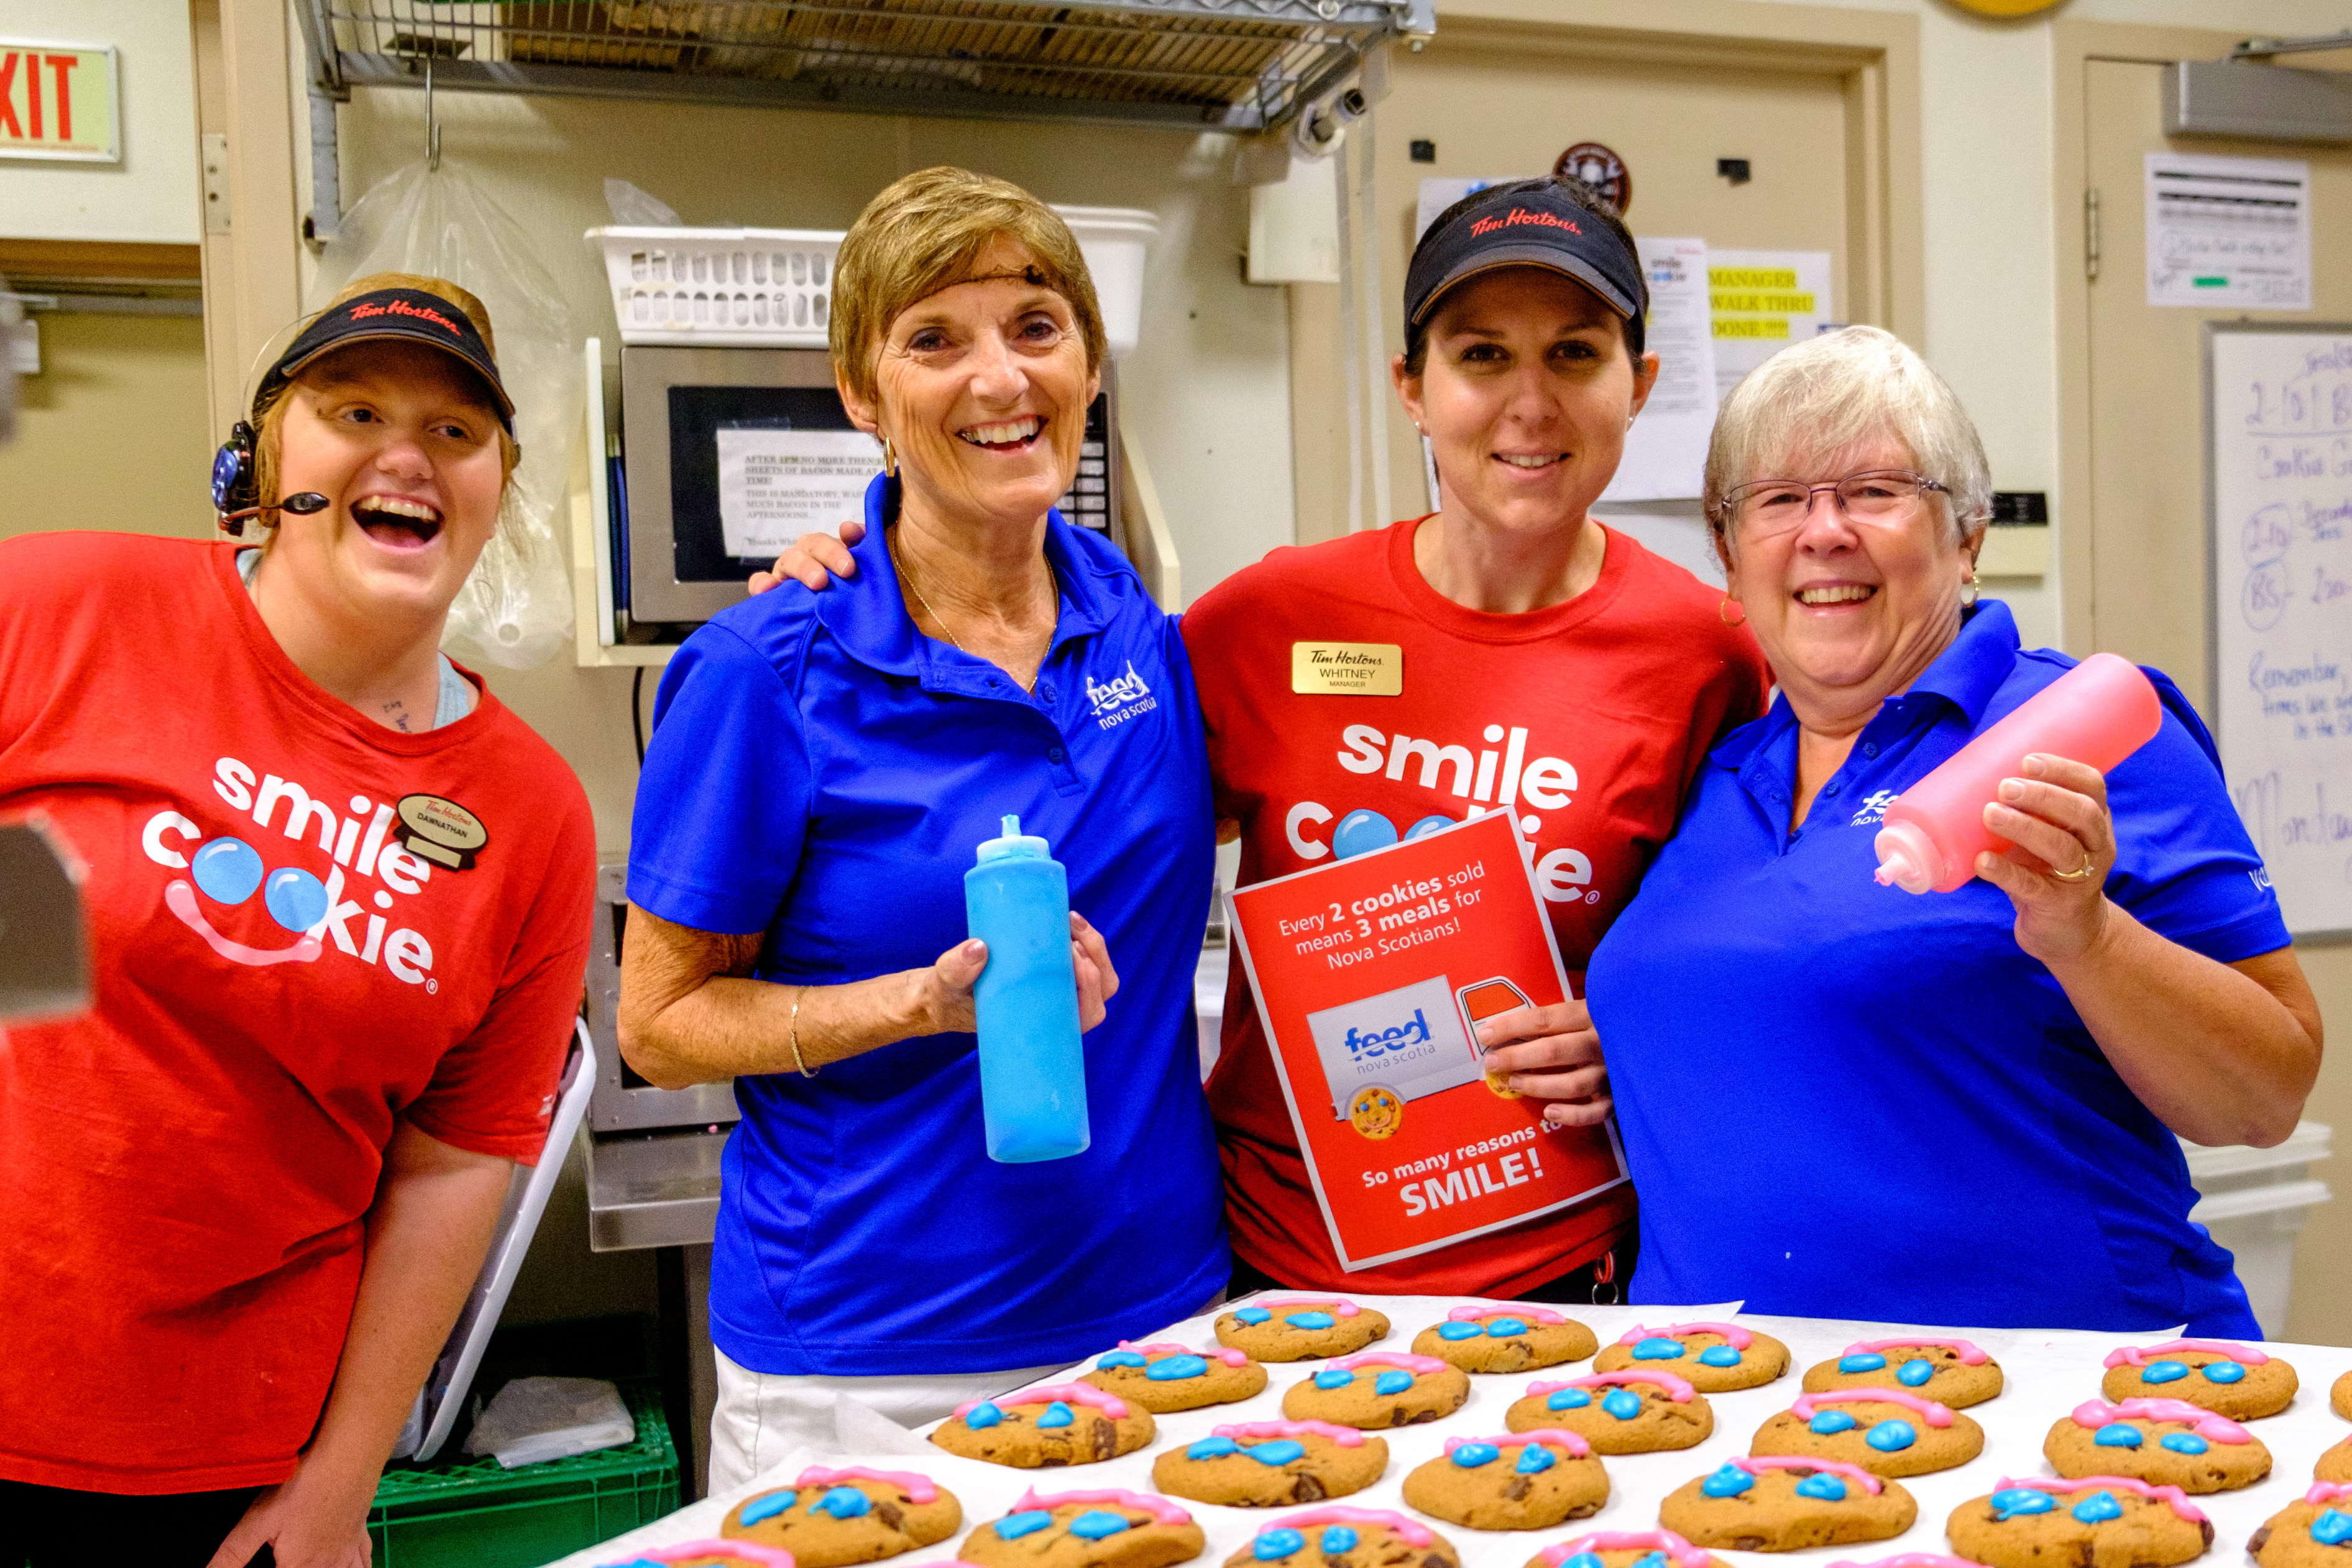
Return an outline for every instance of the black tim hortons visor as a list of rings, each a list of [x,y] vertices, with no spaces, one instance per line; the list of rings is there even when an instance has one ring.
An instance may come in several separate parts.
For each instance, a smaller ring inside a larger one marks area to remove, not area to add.
[[[1633,322],[1643,319],[1647,296],[1637,257],[1599,217],[1547,180],[1517,182],[1479,193],[1475,205],[1460,213],[1417,248],[1409,268],[1405,292],[1406,319],[1415,327],[1423,325],[1443,294],[1471,277],[1508,266],[1537,266],[1556,271],[1588,287],[1610,308]]]
[[[293,342],[264,376],[256,392],[256,408],[324,353],[362,340],[398,340],[425,343],[453,355],[479,375],[492,397],[501,425],[512,435],[513,407],[487,344],[462,309],[436,295],[406,288],[388,288],[360,295],[323,311]]]

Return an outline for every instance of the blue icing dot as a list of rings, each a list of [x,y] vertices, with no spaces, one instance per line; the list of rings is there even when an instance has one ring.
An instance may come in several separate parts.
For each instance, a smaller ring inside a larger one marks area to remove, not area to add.
[[[1548,1410],[1558,1411],[1584,1408],[1592,1404],[1592,1396],[1582,1388],[1562,1388],[1555,1391],[1549,1396],[1546,1403]]]
[[[812,1511],[822,1511],[840,1521],[863,1517],[871,1511],[871,1501],[862,1490],[854,1487],[836,1487],[827,1490],[813,1507]]]
[[[229,837],[206,841],[190,858],[190,872],[195,885],[215,900],[228,906],[243,903],[259,886],[266,871],[258,852],[239,839]]]
[[[1665,1337],[1654,1336],[1642,1339],[1633,1349],[1633,1358],[1636,1360],[1666,1360],[1678,1359],[1685,1354],[1685,1346],[1677,1340]]]
[[[1817,1472],[1799,1481],[1793,1490],[1798,1495],[1820,1500],[1835,1502],[1845,1500],[1848,1490],[1845,1482],[1842,1478],[1828,1472]]]
[[[1640,1396],[1622,1388],[1612,1392],[1601,1401],[1601,1406],[1606,1413],[1620,1420],[1630,1420],[1639,1416],[1643,1408],[1643,1401]]]
[[[1458,1445],[1453,1451],[1450,1457],[1453,1462],[1461,1468],[1469,1469],[1478,1468],[1492,1462],[1499,1458],[1500,1450],[1496,1445],[1479,1442],[1470,1442]]]
[[[1324,1553],[1332,1555],[1342,1554],[1353,1550],[1358,1545],[1360,1538],[1356,1530],[1343,1526],[1330,1526],[1324,1530],[1318,1541],[1318,1549]]]
[[[2160,1439],[2159,1446],[2170,1451],[2191,1456],[2203,1454],[2209,1450],[2209,1445],[2204,1438],[2193,1433],[2172,1433]]]
[[[1003,1411],[992,1402],[982,1401],[965,1416],[967,1427],[973,1429],[986,1429],[999,1425],[1003,1419]]]
[[[1187,1458],[1195,1460],[1205,1460],[1232,1455],[1239,1451],[1239,1446],[1233,1438],[1223,1437],[1212,1437],[1193,1442],[1185,1450]]]
[[[2210,1382],[2218,1384],[2235,1384],[2243,1380],[2246,1375],[2245,1367],[2233,1361],[2225,1361],[2210,1364],[2203,1367],[2203,1375]]]
[[[2186,1364],[2169,1361],[2158,1361],[2146,1365],[2141,1372],[2142,1381],[2147,1384],[2162,1385],[2185,1378],[2189,1373]]]
[[[1997,1521],[2004,1521],[2020,1517],[2037,1515],[2052,1511],[2056,1506],[2055,1500],[2045,1490],[2031,1488],[2012,1488],[1995,1491],[1988,1500],[1994,1511]]]
[[[1312,1382],[1317,1388],[1328,1391],[1347,1387],[1354,1379],[1354,1373],[1339,1369],[1328,1369],[1316,1374]]]
[[[2144,1441],[2143,1434],[2137,1428],[2126,1424],[2116,1423],[2102,1427],[2096,1431],[2094,1440],[2095,1446],[2127,1448],[2138,1448]]]
[[[997,1521],[993,1527],[1001,1539],[1015,1540],[1046,1528],[1052,1523],[1051,1512],[1042,1510],[1030,1510],[1013,1513]]]
[[[1752,1476],[1734,1464],[1727,1462],[1702,1480],[1701,1489],[1704,1495],[1718,1499],[1740,1495],[1752,1489],[1755,1483]]]
[[[1525,1322],[1513,1318],[1498,1318],[1487,1323],[1486,1333],[1492,1337],[1506,1337],[1529,1333],[1529,1327]]]
[[[1305,1547],[1305,1537],[1299,1531],[1289,1529],[1274,1529],[1262,1531],[1255,1539],[1252,1554],[1258,1562],[1275,1562],[1288,1558]]]
[[[739,1521],[743,1526],[753,1525],[788,1511],[793,1506],[797,1497],[796,1491],[787,1490],[772,1493],[753,1500],[743,1506]]]
[[[1404,1393],[1412,1386],[1413,1375],[1402,1371],[1385,1371],[1377,1375],[1374,1385],[1374,1391],[1377,1396],[1391,1396]]]
[[[1072,1426],[1075,1419],[1074,1413],[1066,1403],[1058,1400],[1050,1403],[1034,1423],[1038,1429],[1055,1429]]]
[[[2074,1520],[2085,1524],[2095,1524],[2118,1518],[2123,1514],[2123,1508],[2111,1492],[2102,1490],[2077,1502],[2070,1511]]]
[[[1923,1358],[1907,1361],[1898,1371],[1897,1379],[1904,1386],[1914,1388],[1922,1386],[1932,1379],[1937,1369],[1934,1363]]]
[[[2332,1508],[2321,1512],[2311,1526],[2310,1535],[2317,1544],[2331,1546],[2341,1545],[2352,1541],[2352,1516]]]
[[[1441,1339],[1449,1342],[1457,1342],[1479,1336],[1485,1332],[1478,1323],[1465,1322],[1449,1322],[1440,1326],[1438,1333]]]
[[[1244,1307],[1236,1310],[1234,1315],[1237,1321],[1244,1324],[1254,1325],[1268,1322],[1272,1314],[1267,1310],[1256,1307]]]
[[[1601,1559],[1595,1553],[1586,1552],[1569,1556],[1559,1568],[1604,1568]]]
[[[1284,1320],[1286,1324],[1301,1330],[1317,1331],[1332,1328],[1337,1321],[1330,1313],[1319,1312],[1302,1312],[1286,1315]]]
[[[1911,1448],[1917,1440],[1916,1431],[1908,1422],[1895,1419],[1879,1422],[1866,1434],[1865,1440],[1869,1447],[1882,1452],[1894,1452]]]
[[[1116,1351],[1103,1354],[1098,1360],[1097,1367],[1101,1369],[1145,1366],[1148,1359],[1137,1353],[1127,1351]]]
[[[292,932],[302,932],[319,922],[328,913],[328,899],[323,884],[311,873],[297,868],[286,868],[268,874],[264,890],[265,904],[270,915],[281,927]]]
[[[1862,1353],[1843,1356],[1837,1364],[1838,1372],[1848,1374],[1855,1374],[1881,1370],[1887,1364],[1884,1356],[1874,1353]]]
[[[1337,858],[1344,859],[1399,842],[1399,833],[1392,822],[1383,815],[1366,809],[1349,811],[1333,830],[1330,848]]]
[[[1529,1444],[1522,1449],[1520,1457],[1515,1467],[1517,1473],[1526,1475],[1538,1474],[1554,1467],[1557,1461],[1549,1450],[1539,1444]]]
[[[1147,1379],[1153,1381],[1176,1381],[1205,1375],[1208,1370],[1207,1361],[1200,1356],[1188,1354],[1167,1357],[1151,1364],[1146,1374]]]
[[[1294,1440],[1284,1439],[1267,1442],[1243,1449],[1249,1458],[1269,1467],[1285,1465],[1304,1457],[1305,1449],[1303,1445]]]
[[[1074,1518],[1068,1526],[1069,1533],[1087,1540],[1099,1540],[1125,1531],[1132,1527],[1130,1521],[1120,1514],[1097,1510],[1090,1510]]]
[[[1809,1430],[1817,1435],[1828,1436],[1853,1429],[1859,1423],[1853,1416],[1844,1410],[1821,1410],[1808,1423]]]
[[[1742,1354],[1730,1346],[1718,1344],[1711,1346],[1701,1352],[1697,1358],[1701,1364],[1712,1367],[1724,1368],[1738,1365]]]

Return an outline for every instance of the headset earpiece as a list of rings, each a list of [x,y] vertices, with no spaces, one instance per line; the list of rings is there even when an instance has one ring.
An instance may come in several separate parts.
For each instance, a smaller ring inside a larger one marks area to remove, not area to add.
[[[230,515],[253,508],[257,503],[257,475],[256,462],[256,434],[252,425],[242,419],[234,424],[228,440],[217,451],[211,473],[211,495],[224,530],[235,538],[243,536],[244,521]]]

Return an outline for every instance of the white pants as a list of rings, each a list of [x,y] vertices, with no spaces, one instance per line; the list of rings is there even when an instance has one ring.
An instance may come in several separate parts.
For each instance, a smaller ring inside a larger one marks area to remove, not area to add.
[[[961,1403],[1012,1390],[1063,1369],[1067,1363],[979,1374],[863,1376],[768,1375],[744,1368],[714,1346],[718,1389],[710,1429],[710,1454],[707,1496],[744,1483],[801,1447],[826,1455],[844,1450],[836,1427],[836,1400],[844,1396],[909,1429],[948,1416]]]

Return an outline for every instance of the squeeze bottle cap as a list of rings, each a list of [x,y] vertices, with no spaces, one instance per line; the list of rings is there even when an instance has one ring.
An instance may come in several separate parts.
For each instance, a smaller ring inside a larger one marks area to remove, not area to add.
[[[1932,890],[1942,870],[1942,858],[1931,838],[1916,823],[1901,821],[1886,823],[1874,840],[1874,851],[1881,862],[1874,878],[1881,885],[1894,885],[1916,895]]]
[[[976,863],[985,864],[997,860],[1009,858],[1050,859],[1048,841],[1041,837],[1022,835],[1018,815],[1009,814],[1002,817],[1003,837],[982,841],[978,847]]]

